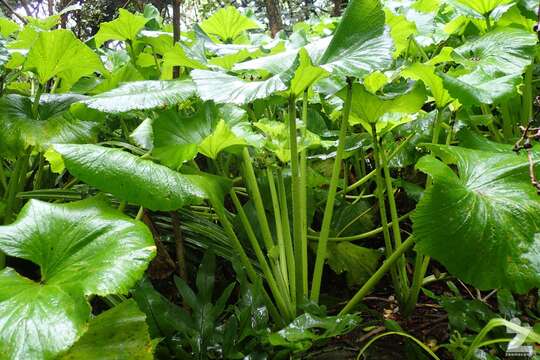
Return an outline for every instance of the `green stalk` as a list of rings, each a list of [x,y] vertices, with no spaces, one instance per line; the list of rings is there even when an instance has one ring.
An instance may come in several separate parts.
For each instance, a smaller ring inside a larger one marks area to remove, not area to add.
[[[214,206],[215,211],[219,218],[225,232],[229,237],[237,253],[250,281],[255,284],[259,282],[261,278],[257,274],[243,247],[226,215],[223,205],[215,203]],[[274,313],[274,320],[281,323],[287,323],[293,318],[289,314],[288,308],[276,284],[272,282],[272,285],[268,284],[273,292],[274,298],[281,314],[285,315],[285,319],[278,313]],[[273,304],[272,303],[268,295],[264,290],[269,304]],[[259,263],[262,267],[263,262]],[[264,258],[261,250],[262,257]]]
[[[393,246],[388,225],[385,196],[384,194],[385,190],[385,181],[382,172],[382,165],[378,137],[375,122],[370,125],[372,129],[373,149],[373,155],[375,163],[377,189],[376,190],[376,195],[378,199],[380,216],[385,245],[386,257],[390,258],[393,253]],[[391,272],[392,281],[398,298],[401,298],[401,284],[396,267],[392,267]]]
[[[296,271],[296,267],[293,244],[290,229],[288,206],[284,182],[281,170],[278,170],[277,179],[278,192],[280,201],[283,231],[283,236],[285,244],[287,262],[287,266],[289,273],[290,291],[293,302],[297,302]]]
[[[383,168],[384,178],[386,186],[386,190],[390,211],[392,231],[394,236],[395,248],[399,247],[402,243],[400,226],[399,225],[399,219],[391,176],[384,148],[380,148],[380,153],[381,161]],[[408,279],[406,269],[405,258],[403,255],[397,265],[397,270],[400,277],[402,294],[404,299],[408,290]]]
[[[276,228],[276,235],[278,244],[279,256],[279,266],[282,275],[286,284],[289,284],[286,256],[285,245],[283,235],[282,218],[273,173],[271,168],[267,167],[266,172],[272,203],[274,215],[275,224]]]
[[[429,265],[430,260],[430,256],[424,256],[417,253],[415,263],[415,269],[412,284],[409,293],[409,297],[405,305],[403,313],[405,316],[409,316],[414,311],[419,294],[421,288],[423,284],[425,274]]]
[[[487,30],[488,31],[490,31],[492,27],[490,16],[489,12],[488,14],[485,15],[485,19]]]
[[[44,157],[42,153],[39,153],[38,158],[38,167],[36,175],[34,181],[34,190],[38,190],[41,189],[43,176],[43,172],[44,164],[45,164]]]
[[[244,174],[247,185],[249,191],[256,210],[257,217],[260,227],[266,249],[268,253],[271,253],[275,244],[274,244],[262,198],[255,174],[248,148],[243,148],[243,154]],[[288,291],[288,286],[285,281],[284,277],[275,261],[271,261],[271,265],[277,281],[281,288],[284,292]]]
[[[495,125],[493,121],[487,125],[489,130],[493,134],[496,141],[500,143],[504,141],[503,140],[500,135],[499,131]],[[481,104],[482,115],[486,115],[486,116],[491,114],[491,110],[489,108],[486,104]]]
[[[323,270],[327,252],[327,246],[337,190],[341,169],[341,164],[345,147],[345,142],[352,100],[352,80],[348,78],[347,91],[347,97],[344,105],[338,141],[338,146],[336,156],[334,162],[332,174],[322,223],[313,276],[311,292],[311,300],[317,303],[319,299]]]
[[[25,181],[26,172],[28,168],[29,157],[31,151],[29,150],[25,155],[16,160],[14,168],[10,178],[8,186],[8,190],[6,194],[6,204],[4,216],[4,224],[8,224],[12,222],[14,213],[16,211],[17,203],[17,193],[23,190]]]
[[[38,86],[36,92],[34,101],[32,105],[32,113],[34,117],[34,119],[39,119],[39,105],[41,96],[43,93],[43,88],[40,83]]]
[[[299,185],[300,189],[300,198],[301,234],[301,256],[302,278],[302,294],[306,299],[308,296],[308,245],[307,232],[308,228],[307,211],[307,151],[304,147],[300,154],[300,173],[299,177],[300,183]],[[304,94],[302,113],[303,129],[302,138],[306,138],[308,122],[308,89],[305,89]]]
[[[503,121],[503,134],[506,141],[510,141],[512,139],[513,135],[513,130],[515,125],[512,117],[510,112],[510,108],[508,102],[506,102],[501,105],[500,109]]]
[[[293,237],[296,271],[297,299],[301,299],[305,292],[303,288],[304,278],[302,239],[302,198],[300,186],[301,186],[298,152],[296,118],[296,99],[294,95],[290,95],[289,100],[288,112],[289,118],[289,138],[291,163],[291,185],[292,203]]]
[[[532,109],[533,103],[533,91],[532,86],[533,68],[533,64],[527,67],[525,74],[524,82],[525,87],[523,92],[522,103],[522,118],[524,122],[522,125],[526,127],[528,123],[534,119],[532,117],[533,113]]]
[[[4,193],[7,192],[8,188],[8,184],[6,179],[4,165],[3,161],[0,158],[0,184],[2,185]]]
[[[367,295],[368,295],[375,286],[382,278],[386,273],[394,267],[394,265],[409,248],[413,245],[415,241],[412,235],[408,239],[403,242],[401,246],[396,249],[392,255],[388,258],[361,288],[339,313],[340,316],[348,313]]]
[[[282,310],[287,309],[287,314],[291,314],[295,308],[293,304],[288,304],[292,306],[287,306],[287,302],[285,300],[285,295],[281,292],[269,265],[266,259],[247,216],[235,192],[231,190],[230,194],[239,216],[255,254],[264,275],[278,306]]]
[[[329,237],[329,241],[338,242],[345,242],[355,241],[363,239],[372,237],[383,232],[383,227],[380,227],[361,234],[351,236],[343,237]],[[400,223],[404,220],[409,218],[412,212],[409,212],[398,219]],[[320,236],[312,235],[308,235],[309,240],[317,240]],[[391,223],[387,225],[392,225]]]
[[[267,251],[271,251],[274,245],[268,221],[264,207],[262,198],[256,178],[249,151],[245,146],[242,153],[243,157],[243,163],[245,178],[247,183],[247,187],[255,206],[258,221],[261,228],[264,243]]]

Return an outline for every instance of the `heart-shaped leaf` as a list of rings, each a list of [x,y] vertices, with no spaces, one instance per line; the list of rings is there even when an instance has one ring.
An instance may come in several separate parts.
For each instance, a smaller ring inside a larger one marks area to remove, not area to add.
[[[36,146],[41,150],[53,143],[66,143],[93,142],[96,135],[99,123],[79,120],[69,113],[70,105],[86,97],[73,94],[51,95],[43,95],[40,99],[37,118],[33,115],[33,99],[19,95],[11,94],[0,98],[0,153],[8,157],[17,157],[27,146]]]
[[[205,199],[219,200],[223,198],[223,194],[229,185],[228,181],[218,177],[205,174],[193,175],[184,175],[149,160],[145,160],[121,150],[93,145],[55,145],[53,149],[62,155],[65,165],[69,172],[86,183],[103,191],[111,193],[121,199],[128,202],[138,204],[152,210],[170,211],[178,209],[186,205],[200,203]]]
[[[89,107],[107,113],[118,113],[127,112],[133,110],[144,110],[174,105],[183,101],[195,95],[195,87],[192,81],[186,80],[180,81],[138,81],[124,84],[117,88],[112,90],[95,96],[82,102]]]
[[[328,47],[317,63],[334,75],[360,78],[373,71],[385,68],[391,64],[392,58],[393,44],[389,32],[385,30],[385,15],[379,0],[351,0]]]
[[[131,41],[135,40],[138,34],[149,20],[143,16],[133,14],[123,8],[119,8],[119,17],[113,21],[102,23],[98,32],[95,36],[96,47],[100,47],[105,41],[112,40],[117,40],[122,41],[127,40]]]
[[[61,78],[63,83],[61,88],[68,89],[82,77],[90,75],[97,71],[103,73],[107,72],[106,71],[98,55],[92,51],[89,47],[76,38],[74,34],[69,30],[60,29],[46,32],[40,32],[32,46],[29,52],[24,65],[24,69],[35,71],[41,84],[44,84],[51,79],[57,76]]]
[[[506,288],[519,292],[524,292],[540,284],[540,203],[536,192],[529,179],[527,157],[508,153],[497,153],[454,147],[432,145],[428,147],[448,163],[457,165],[457,175],[447,165],[432,156],[423,157],[416,166],[433,178],[433,185],[426,190],[413,216],[414,230],[418,250],[437,259],[453,274],[481,289]]]
[[[246,31],[252,29],[256,29],[260,27],[255,21],[243,15],[233,6],[227,6],[227,7],[220,9],[209,18],[202,22],[200,26],[207,34],[218,36],[220,40],[227,43],[232,42],[239,36]]]
[[[22,209],[16,221],[10,225],[0,227],[0,250],[8,255],[28,260],[40,267],[39,283],[24,277],[9,268],[0,271],[0,352],[11,359],[53,359],[55,355],[71,346],[86,329],[86,323],[90,314],[90,307],[86,300],[87,296],[126,293],[142,275],[156,251],[151,233],[142,223],[135,221],[95,199],[90,199],[68,204],[53,204],[32,200]]]
[[[154,358],[152,353],[153,347],[148,331],[148,327],[145,321],[145,315],[139,309],[134,300],[128,300],[99,315],[90,321],[88,325],[88,331],[65,353],[57,359],[62,360],[107,359],[123,360],[151,360]]]
[[[258,81],[245,81],[237,77],[220,72],[216,72],[204,70],[195,70],[190,73],[197,86],[198,93],[203,100],[212,100],[218,103],[246,104],[258,99],[262,99],[267,97],[278,91],[286,90],[287,87],[279,76],[273,76],[266,80]]]

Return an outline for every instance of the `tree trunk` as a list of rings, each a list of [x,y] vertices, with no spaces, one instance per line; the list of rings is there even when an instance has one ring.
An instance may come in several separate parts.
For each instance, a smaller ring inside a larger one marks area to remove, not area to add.
[[[313,5],[313,0],[304,0],[304,10],[303,8],[304,16],[304,20],[309,20],[310,16],[310,12]]]
[[[54,14],[54,0],[48,0],[48,10],[49,16],[55,15]]]
[[[175,43],[179,42],[181,37],[180,20],[180,9],[182,0],[172,0],[173,23],[173,35],[174,43]],[[180,67],[176,66],[173,69],[173,78],[179,78],[180,74]]]
[[[341,16],[343,11],[343,10],[348,2],[347,0],[334,0],[334,6],[332,12],[332,16],[337,17]]]
[[[267,15],[269,22],[269,27],[273,38],[281,30],[283,29],[283,24],[282,20],[281,11],[279,7],[279,3],[275,0],[265,0],[266,9]]]

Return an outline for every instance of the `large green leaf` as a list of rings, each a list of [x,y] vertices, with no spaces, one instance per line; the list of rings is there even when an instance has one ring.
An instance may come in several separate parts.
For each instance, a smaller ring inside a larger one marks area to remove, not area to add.
[[[181,102],[195,95],[195,87],[192,81],[186,80],[180,81],[138,81],[124,84],[117,88],[107,92],[102,93],[84,101],[83,102],[90,108],[109,113],[118,113],[127,112],[133,110],[144,110],[173,105]]]
[[[298,57],[293,67],[295,67],[293,76],[290,81],[289,89],[292,94],[297,97],[301,95],[306,89],[319,80],[329,75],[328,72],[321,68],[313,65],[310,57],[308,53],[305,49],[301,49],[298,55]]]
[[[346,273],[347,282],[349,286],[362,286],[376,270],[380,258],[382,254],[376,250],[363,247],[347,242],[340,242],[336,244],[332,242],[328,248],[329,253],[327,259],[328,264],[336,274]]]
[[[392,60],[393,44],[390,35],[385,29],[385,15],[379,0],[351,0],[327,49],[317,63],[335,75],[355,77],[361,77],[373,71],[388,67]]]
[[[53,95],[43,95],[40,99],[40,104],[38,108],[38,119],[34,115],[32,109],[33,99],[24,96],[11,94],[0,98],[0,154],[9,157],[17,157],[27,146],[34,146],[41,150],[53,143],[82,143],[95,141],[99,123],[79,120],[69,113],[69,108],[72,103],[82,100],[83,96],[73,94]]]
[[[16,221],[10,225],[0,227],[0,249],[8,255],[28,260],[39,266],[40,272],[39,282],[23,277],[8,267],[0,272],[0,353],[10,359],[53,359],[55,355],[71,346],[86,329],[86,323],[90,314],[90,307],[86,300],[88,296],[126,293],[142,275],[155,253],[155,248],[151,233],[142,223],[135,221],[95,199],[90,199],[68,204],[53,204],[32,200],[22,209]]]
[[[135,40],[138,34],[149,20],[143,16],[133,14],[123,8],[119,8],[119,17],[113,21],[102,23],[98,32],[95,36],[96,47],[100,47],[105,41],[112,40],[118,40],[122,41],[127,40],[131,41]]]
[[[88,323],[88,331],[65,353],[58,358],[60,360],[84,360],[89,359],[112,360],[151,360],[154,358],[152,354],[153,346],[148,331],[148,327],[145,321],[145,315],[139,309],[134,300],[128,300],[99,315]]]
[[[173,110],[163,112],[152,122],[153,150],[152,154],[164,164],[172,168],[179,168],[184,162],[193,159],[199,151],[208,157],[215,158],[218,153],[231,147],[248,143],[257,143],[259,139],[251,130],[249,124],[246,120],[245,111],[233,105],[225,105],[218,108],[213,102],[204,102],[194,114],[186,114]]]
[[[371,124],[375,122],[378,132],[387,131],[396,126],[404,122],[412,120],[407,114],[413,114],[419,111],[424,103],[425,97],[425,90],[423,86],[416,84],[405,92],[403,94],[380,96],[372,94],[365,89],[363,85],[357,84],[353,84],[353,90],[351,107],[352,115],[351,124],[360,123],[367,131],[371,131]],[[338,95],[343,99],[346,97],[346,90],[342,90]]]
[[[480,17],[489,16],[497,7],[513,3],[516,0],[446,0],[446,1],[465,13],[473,16]]]
[[[420,80],[429,88],[437,106],[440,110],[444,107],[453,100],[446,89],[444,88],[443,81],[436,73],[434,65],[415,63],[402,71],[402,76],[416,80]]]
[[[477,39],[466,43],[454,50],[453,60],[462,65],[465,74],[455,77],[447,74],[441,74],[445,86],[453,97],[458,98],[463,105],[477,105],[483,103],[491,104],[507,100],[517,94],[517,85],[526,66],[531,63],[535,53],[536,37],[533,33],[517,28],[506,27],[496,29]]]
[[[454,147],[432,145],[431,149],[448,163],[457,165],[457,174],[448,166],[432,156],[423,157],[416,166],[433,178],[433,185],[426,190],[413,217],[413,229],[419,251],[432,256],[443,264],[451,273],[481,289],[502,288],[523,292],[540,284],[540,203],[535,189],[530,183],[527,157],[508,153],[497,153]]]
[[[258,81],[245,81],[237,77],[223,73],[204,70],[193,70],[191,75],[197,87],[200,97],[204,100],[212,100],[218,103],[246,104],[258,99],[263,99],[278,91],[286,90],[287,87],[279,76],[273,76],[266,80]]]
[[[252,29],[256,29],[260,27],[255,21],[243,15],[233,6],[227,6],[227,7],[220,9],[209,18],[202,22],[200,26],[207,34],[218,36],[220,40],[227,43],[232,42],[240,35],[246,31]]]
[[[534,56],[537,38],[534,33],[518,28],[506,27],[496,29],[475,40],[469,41],[454,50],[454,60],[464,66],[468,71],[473,72],[479,70],[491,76],[496,76],[500,74],[519,74],[523,73],[525,67],[530,64]]]
[[[192,175],[184,175],[149,160],[145,160],[121,150],[91,145],[57,145],[53,148],[61,154],[67,169],[75,176],[90,185],[94,186],[102,191],[109,192],[123,200],[140,205],[152,210],[170,211],[178,209],[186,205],[200,203],[205,199],[219,200],[229,183],[220,178],[204,174]]]
[[[61,78],[63,82],[62,87],[67,90],[82,77],[90,75],[97,71],[105,74],[105,70],[99,56],[83,43],[69,30],[61,29],[47,32],[40,32],[30,50],[28,54],[24,65],[25,69],[35,71],[41,84],[44,84],[52,78],[57,76]]]

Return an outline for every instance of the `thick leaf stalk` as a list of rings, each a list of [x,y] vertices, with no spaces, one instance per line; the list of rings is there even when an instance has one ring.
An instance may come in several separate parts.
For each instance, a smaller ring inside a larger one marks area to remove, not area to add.
[[[312,301],[318,302],[320,293],[323,269],[327,254],[327,246],[337,190],[341,169],[341,164],[345,148],[345,142],[352,100],[352,81],[349,79],[347,87],[347,96],[344,105],[338,141],[338,145],[329,188],[327,198],[319,240],[312,282],[311,294],[310,295]]]

